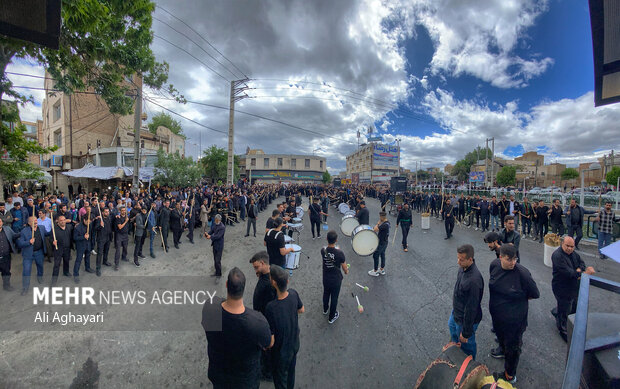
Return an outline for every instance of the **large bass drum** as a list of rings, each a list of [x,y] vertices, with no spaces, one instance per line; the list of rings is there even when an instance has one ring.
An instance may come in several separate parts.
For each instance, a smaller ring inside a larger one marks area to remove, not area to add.
[[[351,236],[353,250],[360,256],[368,256],[373,254],[378,247],[379,243],[379,239],[377,234],[370,225],[360,225],[353,229]]]
[[[351,236],[351,235],[353,231],[359,224],[358,220],[352,215],[345,215],[342,219],[340,223],[340,228],[342,233],[346,236]]]

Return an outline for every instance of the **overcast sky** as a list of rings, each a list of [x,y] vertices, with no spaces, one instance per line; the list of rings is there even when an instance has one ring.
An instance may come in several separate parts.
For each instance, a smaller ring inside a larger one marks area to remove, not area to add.
[[[366,129],[371,125],[388,143],[401,138],[403,167],[413,169],[417,160],[427,167],[453,163],[488,138],[494,137],[496,153],[510,158],[534,149],[545,154],[547,163],[556,161],[574,165],[620,147],[620,104],[594,108],[592,45],[587,1],[575,0],[558,1],[502,0],[416,0],[386,1],[320,0],[244,1],[156,0],[153,49],[158,59],[170,63],[170,81],[189,100],[228,108],[231,80],[249,77],[247,98],[236,103],[236,109],[293,125],[288,126],[238,112],[235,116],[235,153],[243,153],[247,147],[263,149],[266,153],[314,153],[326,157],[328,167],[333,174],[345,169],[345,156],[357,149],[357,130],[362,131],[361,142],[365,142]],[[146,92],[152,100],[145,106],[150,116],[162,110],[158,104],[223,133],[214,132],[177,116],[188,136],[186,151],[196,157],[201,146],[227,146],[228,110],[189,103],[183,106],[164,99],[150,90]],[[36,103],[23,109],[22,119],[40,118],[42,92],[32,91]],[[10,65],[10,71],[42,75],[43,70],[24,62]],[[42,86],[41,80],[10,76],[16,85]],[[192,56],[160,38],[187,50]]]

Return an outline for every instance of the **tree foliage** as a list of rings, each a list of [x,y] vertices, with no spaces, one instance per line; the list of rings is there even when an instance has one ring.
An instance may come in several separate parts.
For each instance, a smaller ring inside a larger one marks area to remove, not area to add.
[[[616,166],[613,166],[611,170],[606,174],[606,181],[607,181],[609,185],[617,185],[618,181],[618,177],[620,177],[620,167]],[[616,188],[617,191],[620,190],[619,188]]]
[[[152,117],[151,121],[148,125],[149,131],[156,135],[158,126],[163,126],[171,130],[175,134],[179,135],[185,138],[180,122],[172,118],[171,116],[164,112],[162,112]]]
[[[569,180],[574,179],[579,177],[579,172],[574,168],[567,168],[563,170],[561,174],[561,179],[564,180]]]
[[[332,178],[329,172],[327,170],[323,173],[322,178],[323,183],[327,184],[331,182]]]
[[[496,179],[498,185],[503,187],[507,186],[514,185],[516,181],[516,167],[508,165],[503,167],[497,172]]]
[[[205,175],[214,182],[220,180],[225,182],[227,177],[228,159],[228,153],[225,149],[217,147],[216,145],[213,145],[204,151],[201,160]],[[234,181],[238,180],[240,175],[239,160],[239,156],[234,156]]]
[[[155,165],[155,174],[154,181],[161,184],[175,187],[184,186],[193,186],[198,185],[202,177],[202,170],[199,164],[194,161],[191,157],[187,158],[180,155],[178,151],[172,154],[167,154],[160,148],[157,155],[158,159]]]
[[[0,141],[3,146],[2,152],[7,151],[9,158],[8,160],[0,159],[0,175],[5,179],[11,181],[23,179],[35,179],[40,178],[43,174],[41,170],[36,168],[28,161],[28,153],[41,154],[45,154],[50,152],[56,150],[56,146],[49,148],[44,148],[39,145],[37,141],[29,139],[24,136],[26,129],[19,119],[19,111],[16,104],[5,101],[2,105],[2,117],[3,121],[0,132]],[[14,124],[14,128],[12,131],[4,122]]]
[[[469,174],[471,170],[471,166],[475,164],[480,160],[484,160],[485,156],[490,159],[493,157],[492,150],[488,148],[482,148],[478,147],[464,156],[464,158],[456,162],[454,167],[452,171],[452,175],[456,175],[459,181],[464,181],[468,180]]]
[[[6,67],[15,58],[25,58],[33,60],[46,69],[54,80],[53,89],[70,94],[76,91],[87,91],[97,93],[107,104],[111,113],[125,115],[132,112],[137,88],[134,84],[135,76],[141,76],[143,84],[157,90],[165,89],[179,101],[185,101],[172,85],[167,85],[169,65],[157,62],[150,46],[153,38],[151,34],[152,16],[155,4],[148,0],[119,1],[115,0],[73,0],[62,2],[59,48],[55,50],[24,41],[0,35],[0,106],[4,97],[23,103],[31,99],[17,92],[6,76]],[[0,149],[13,150],[21,149],[26,152],[43,153],[47,151],[19,142],[18,137],[7,135],[8,128],[3,125],[0,136]],[[0,187],[2,182],[5,172],[0,170]]]
[[[425,181],[429,179],[430,175],[427,171],[421,169],[417,171],[417,176],[419,181]]]

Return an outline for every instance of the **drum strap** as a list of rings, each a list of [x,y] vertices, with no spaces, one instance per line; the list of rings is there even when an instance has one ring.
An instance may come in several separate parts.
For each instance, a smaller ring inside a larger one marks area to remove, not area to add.
[[[498,385],[498,383],[496,382],[494,382],[491,387],[490,389],[496,389]]]
[[[466,369],[468,365],[473,359],[473,358],[470,354],[463,362],[456,377],[454,381],[454,388],[458,388]]]
[[[278,231],[276,235],[275,234],[274,239],[278,239],[276,238],[278,237],[280,233],[283,233],[280,231]],[[267,234],[268,235],[270,235],[273,230],[274,232],[274,229],[270,229]]]

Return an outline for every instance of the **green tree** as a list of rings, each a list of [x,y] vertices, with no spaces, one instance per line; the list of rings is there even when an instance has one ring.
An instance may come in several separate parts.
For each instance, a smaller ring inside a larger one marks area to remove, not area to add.
[[[498,185],[503,187],[507,186],[514,185],[516,181],[516,168],[513,166],[505,166],[497,172],[496,179]]]
[[[471,165],[467,163],[468,162],[464,160],[461,160],[457,161],[453,169],[452,170],[452,175],[458,176],[457,177],[459,181],[464,181],[468,180],[469,175],[471,167]]]
[[[204,151],[201,160],[205,174],[208,177],[214,182],[221,180],[225,182],[227,178],[228,158],[228,153],[225,149],[217,147],[216,145],[213,145]],[[240,170],[239,166],[240,162],[238,156],[234,156],[234,180],[237,181],[240,176]]]
[[[487,148],[485,153],[485,148],[478,147],[472,151],[466,154],[463,159],[457,161],[452,171],[452,175],[456,175],[460,181],[464,181],[468,180],[469,174],[471,170],[471,166],[475,164],[480,160],[484,160],[485,155],[491,160],[493,155],[491,149]]]
[[[427,171],[423,170],[418,170],[417,172],[417,176],[419,181],[425,181],[429,179],[430,175]]]
[[[620,167],[616,166],[613,166],[611,170],[606,174],[606,180],[608,183],[608,185],[617,185],[618,181],[618,177],[620,177]],[[616,188],[616,191],[620,190],[619,188]]]
[[[322,178],[323,183],[327,184],[331,182],[332,178],[329,172],[327,170],[323,173]]]
[[[155,165],[155,174],[154,181],[163,185],[174,186],[196,186],[201,180],[203,171],[199,164],[193,161],[192,157],[186,158],[180,155],[178,151],[172,154],[167,154],[160,148],[157,154],[158,159]]]
[[[0,160],[0,176],[9,181],[13,181],[23,179],[35,179],[39,178],[43,175],[42,171],[31,164],[27,160],[29,153],[44,154],[57,150],[56,146],[49,148],[44,148],[39,145],[37,141],[32,140],[24,136],[26,129],[19,119],[19,111],[16,104],[12,102],[6,101],[1,105],[3,121],[14,125],[14,129],[10,130],[8,126],[3,122],[0,134],[0,138],[5,150],[8,152],[9,160]]]
[[[564,180],[569,180],[574,179],[579,177],[579,172],[574,168],[567,168],[563,170],[561,174],[561,179]]]
[[[0,106],[5,96],[22,104],[30,99],[14,90],[13,86],[6,76],[6,67],[15,58],[27,58],[36,62],[47,70],[54,80],[53,88],[69,94],[78,91],[94,91],[106,102],[111,113],[125,115],[132,112],[137,89],[132,80],[137,74],[142,80],[143,84],[157,90],[165,88],[180,101],[185,101],[172,85],[166,85],[168,77],[169,64],[157,62],[150,47],[153,38],[151,34],[152,15],[156,4],[148,0],[119,1],[115,0],[74,0],[62,2],[61,17],[61,26],[58,51],[24,41],[0,35]],[[13,150],[21,147],[15,142],[16,137],[7,135],[10,131],[8,127],[2,124],[0,135],[0,149]],[[4,175],[0,173],[0,187]],[[42,151],[30,148],[34,153]]]
[[[171,130],[175,134],[179,135],[185,138],[180,122],[174,119],[169,115],[164,112],[162,112],[152,117],[151,121],[148,125],[149,131],[155,135],[159,126],[163,126]]]

